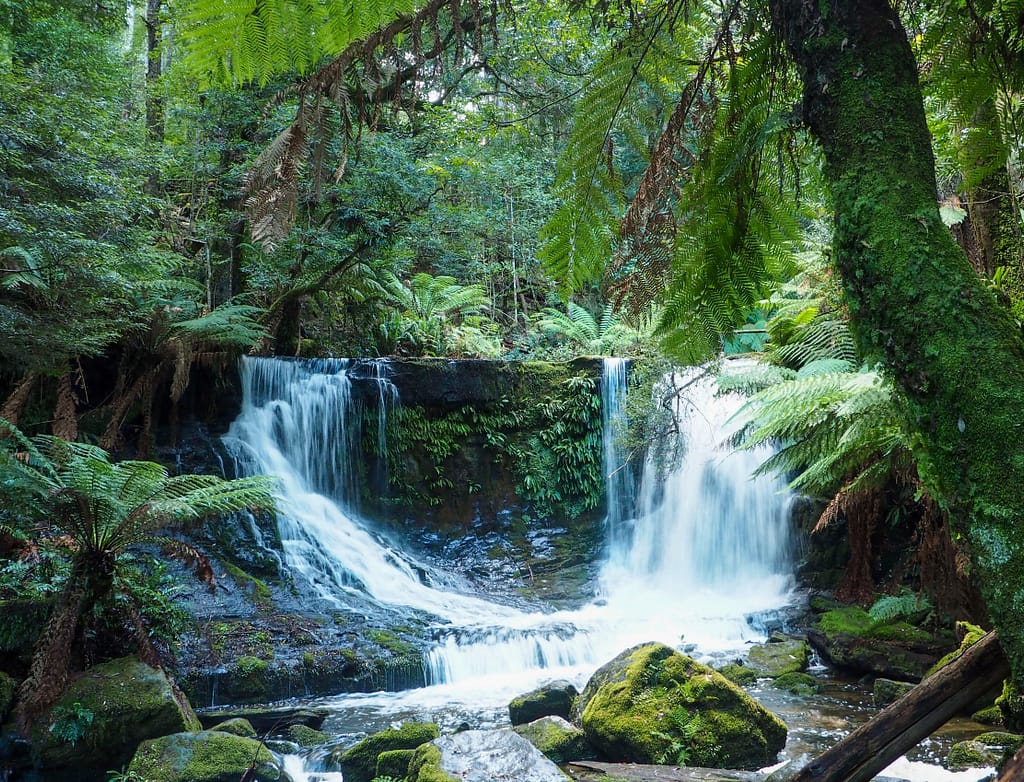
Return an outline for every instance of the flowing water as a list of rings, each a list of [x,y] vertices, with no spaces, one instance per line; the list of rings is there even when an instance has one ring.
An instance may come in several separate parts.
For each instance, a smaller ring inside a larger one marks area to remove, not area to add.
[[[545,680],[568,678],[580,687],[594,669],[632,644],[655,640],[686,649],[700,659],[722,658],[765,636],[760,619],[787,605],[793,594],[788,492],[777,478],[751,475],[768,454],[760,449],[737,452],[723,445],[729,434],[729,421],[743,400],[731,395],[716,396],[714,384],[697,370],[665,378],[661,391],[676,388],[672,412],[685,455],[668,471],[651,461],[645,465],[639,492],[634,494],[620,439],[625,412],[625,362],[607,360],[603,379],[605,463],[608,471],[606,550],[595,595],[584,607],[570,611],[525,610],[474,597],[471,584],[410,556],[358,514],[354,466],[359,456],[364,394],[354,394],[354,384],[372,385],[381,447],[388,413],[401,401],[387,377],[387,362],[309,361],[245,358],[242,365],[243,408],[225,439],[243,472],[272,474],[279,480],[279,526],[286,564],[295,577],[305,579],[324,604],[341,606],[353,596],[402,611],[418,611],[432,618],[436,646],[427,655],[425,677],[430,686],[405,692],[346,695],[324,701],[333,710],[326,727],[341,734],[382,728],[407,718],[432,719],[449,729],[463,722],[482,727],[506,723],[508,700]]]

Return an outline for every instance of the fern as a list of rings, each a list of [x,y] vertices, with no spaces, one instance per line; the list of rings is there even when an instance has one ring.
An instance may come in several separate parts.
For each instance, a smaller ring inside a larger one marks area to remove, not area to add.
[[[887,595],[879,598],[873,603],[868,611],[870,618],[876,623],[885,623],[904,617],[910,617],[921,611],[930,610],[931,604],[926,595],[920,595],[904,588],[899,595]]]

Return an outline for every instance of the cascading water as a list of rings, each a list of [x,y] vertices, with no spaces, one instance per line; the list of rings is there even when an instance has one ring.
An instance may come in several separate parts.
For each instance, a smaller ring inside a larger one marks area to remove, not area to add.
[[[725,423],[740,401],[715,397],[712,383],[695,381],[676,404],[680,430],[687,446],[685,459],[661,482],[653,464],[646,466],[639,501],[635,502],[617,441],[618,423],[624,415],[625,363],[614,359],[606,362],[604,383],[609,552],[595,600],[577,611],[527,613],[471,596],[471,587],[410,558],[378,533],[355,512],[354,471],[362,415],[352,394],[355,365],[343,360],[302,361],[246,358],[242,364],[243,409],[225,439],[245,472],[274,474],[279,482],[279,525],[286,563],[294,574],[307,580],[321,598],[337,605],[353,592],[382,604],[422,611],[436,618],[437,645],[427,656],[427,682],[469,687],[477,700],[483,690],[501,700],[507,686],[521,689],[543,677],[558,675],[582,680],[595,667],[630,645],[654,639],[678,646],[682,635],[702,652],[736,648],[759,634],[747,622],[749,614],[786,604],[789,584],[787,496],[777,481],[749,476],[766,454],[758,451],[735,454],[721,447]],[[386,412],[398,402],[382,361],[376,363],[361,378],[377,384],[378,437],[384,436]]]

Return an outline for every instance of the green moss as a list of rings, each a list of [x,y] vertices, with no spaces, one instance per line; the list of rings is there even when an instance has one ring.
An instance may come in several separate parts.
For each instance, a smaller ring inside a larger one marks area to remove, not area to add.
[[[962,741],[953,745],[947,757],[948,768],[953,771],[957,771],[972,768],[980,768],[995,765],[1000,757],[984,744],[974,741]]]
[[[410,643],[403,641],[396,633],[386,630],[376,629],[367,632],[366,636],[370,641],[400,657],[411,656],[417,654],[415,649]]]
[[[721,674],[660,644],[647,644],[625,652],[597,672],[581,697],[586,701],[582,716],[582,726],[589,740],[602,754],[620,761],[643,763],[663,762],[684,745],[692,764],[728,768],[759,768],[772,762],[785,743],[786,729],[784,724]]]
[[[363,740],[353,747],[335,756],[347,782],[369,782],[375,775],[378,757],[383,752],[402,749],[415,749],[421,745],[439,737],[439,730],[437,725],[433,723],[408,722],[396,729],[389,729],[375,734]]]
[[[847,634],[852,635],[863,635],[867,633],[874,623],[872,619],[864,609],[856,606],[849,606],[842,608],[829,610],[820,617],[816,623],[818,628],[827,635]]]
[[[810,695],[816,693],[819,688],[818,680],[808,674],[800,672],[788,672],[776,678],[772,681],[772,686],[778,689],[784,690],[799,695]]]
[[[232,718],[214,726],[211,730],[249,738],[255,738],[257,734],[251,723],[247,719],[241,718]]]
[[[527,740],[542,753],[556,764],[563,764],[572,760],[581,760],[590,758],[593,754],[587,742],[585,733],[562,718],[553,716],[546,716],[526,724],[516,725],[514,731]]]
[[[328,743],[331,739],[329,735],[323,732],[304,725],[292,725],[287,730],[286,734],[289,739],[301,747],[306,748],[317,746]]]
[[[1024,737],[1019,734],[1001,731],[990,731],[978,735],[973,740],[990,747],[996,747],[1013,752],[1017,750],[1024,742]]]
[[[1003,717],[1002,712],[998,705],[993,705],[978,711],[971,715],[971,719],[976,722],[986,725],[995,726],[1003,726]]]
[[[262,767],[257,780],[275,780],[279,778],[272,754],[259,742],[252,739],[215,731],[205,731],[197,733],[179,733],[147,741],[140,746],[127,770],[150,782],[237,782],[253,762]]]
[[[265,582],[253,576],[230,562],[222,560],[221,564],[226,573],[230,576],[239,588],[248,591],[248,595],[255,605],[264,609],[269,609],[274,605],[269,587]]]
[[[1009,730],[1017,732],[1024,732],[1024,697],[1021,693],[1019,687],[1011,680],[1005,680],[1002,694],[996,699],[995,704],[1000,710],[1002,717],[1002,725]]]
[[[757,681],[758,675],[757,671],[743,665],[735,663],[730,663],[718,669],[718,672],[734,683],[741,686],[752,684]]]
[[[378,755],[376,769],[376,777],[390,777],[396,779],[405,779],[408,773],[411,761],[415,753],[415,749],[399,749],[382,752]]]
[[[441,765],[442,756],[439,748],[433,744],[425,744],[416,749],[408,767],[407,782],[460,782],[442,770]]]
[[[925,677],[930,676],[956,659],[965,651],[972,646],[986,634],[985,630],[975,625],[964,622],[957,622],[957,628],[962,634],[962,639],[958,648],[940,658],[932,668],[931,667]]]
[[[776,642],[770,642],[753,646],[748,651],[748,659],[751,667],[757,670],[761,675],[773,678],[790,673],[805,671],[809,662],[810,648],[806,641],[798,640],[785,640]]]

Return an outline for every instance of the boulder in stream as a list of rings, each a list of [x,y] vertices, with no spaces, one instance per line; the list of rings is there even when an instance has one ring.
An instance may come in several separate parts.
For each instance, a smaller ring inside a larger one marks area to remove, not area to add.
[[[660,643],[648,643],[626,650],[594,673],[579,699],[582,726],[591,744],[605,760],[651,764],[663,763],[723,768],[756,769],[773,763],[786,741],[787,729],[784,723],[741,689],[714,670]]]
[[[594,758],[594,753],[587,740],[584,731],[576,727],[560,716],[546,716],[526,724],[514,726],[513,730],[525,738],[547,757],[557,764],[561,764],[574,760],[586,760]]]
[[[495,730],[469,730],[440,738],[418,748],[410,764],[407,779],[411,782],[492,782],[496,780],[514,780],[518,782],[567,782],[567,778],[556,765],[528,741],[509,728]]]
[[[118,767],[129,760],[139,744],[147,739],[185,730],[198,730],[200,726],[191,707],[162,670],[156,670],[133,657],[125,657],[95,666],[71,683],[47,718],[36,723],[31,734],[33,762],[42,768],[108,769]]]
[[[150,782],[238,782],[252,766],[256,776],[246,777],[254,782],[276,782],[282,778],[282,774],[269,750],[257,740],[213,730],[190,733],[179,733],[150,740],[140,745],[128,768],[128,774]]]
[[[412,750],[439,737],[439,728],[435,723],[417,722],[407,722],[398,728],[384,730],[368,737],[349,749],[332,753],[331,761],[339,767],[343,773],[345,782],[369,782],[375,777],[379,756],[383,753],[395,750]]]
[[[575,700],[579,694],[576,688],[569,681],[559,680],[550,682],[534,690],[519,696],[512,700],[509,705],[510,720],[513,726],[529,723],[546,716],[558,716],[568,721]]]
[[[806,640],[789,638],[774,634],[768,642],[752,646],[748,651],[749,666],[755,670],[759,676],[775,679],[788,673],[798,673],[806,671],[809,662],[810,648]]]

